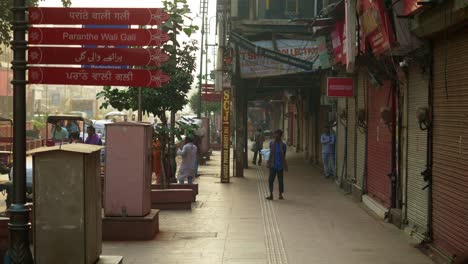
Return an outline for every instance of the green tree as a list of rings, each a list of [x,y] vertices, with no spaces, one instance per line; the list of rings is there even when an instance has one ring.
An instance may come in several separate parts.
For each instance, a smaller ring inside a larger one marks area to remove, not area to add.
[[[202,102],[202,113],[208,113],[208,114],[212,112],[216,113],[220,113],[221,109],[221,102]],[[199,103],[199,99],[200,97],[198,92],[197,92],[193,94],[192,94],[189,100],[189,105],[192,110],[194,113],[198,113]]]
[[[12,0],[0,0],[0,44],[9,45],[12,37],[12,33],[11,29],[13,18],[11,10],[13,2]],[[38,0],[26,0],[27,6],[37,6],[40,1]],[[63,6],[68,7],[71,5],[71,0],[62,0]],[[1,49],[0,52],[1,54]]]

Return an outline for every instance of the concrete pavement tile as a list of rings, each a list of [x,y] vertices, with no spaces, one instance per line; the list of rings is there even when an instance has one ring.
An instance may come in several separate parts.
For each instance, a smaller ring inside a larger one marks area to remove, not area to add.
[[[242,259],[240,258],[252,259],[267,258],[266,253],[264,249],[256,249],[240,248],[238,249],[229,249],[225,250],[224,254],[224,258],[231,259]]]
[[[227,240],[226,243],[225,248],[227,249],[246,248],[254,248],[258,249],[265,250],[265,244],[264,239],[254,239],[252,240]]]

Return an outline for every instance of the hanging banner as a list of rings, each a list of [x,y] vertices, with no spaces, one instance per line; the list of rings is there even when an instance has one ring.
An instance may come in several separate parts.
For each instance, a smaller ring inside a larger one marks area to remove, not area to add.
[[[169,19],[169,15],[160,8],[65,8],[43,7],[30,7],[28,15],[28,24],[46,24],[69,25],[88,25],[92,24],[103,25],[160,25]]]
[[[114,46],[118,45],[135,46],[160,46],[169,40],[169,36],[160,29],[127,29],[105,28],[88,28],[84,29],[80,28],[29,28],[28,33],[28,44],[39,44],[62,45],[97,45]]]
[[[276,60],[267,57],[243,48],[239,48],[240,65],[242,78],[253,78],[284,75],[302,72],[307,72],[307,70]],[[324,53],[320,54],[319,49],[319,42],[316,40],[298,40],[282,39],[276,41],[277,43],[278,53],[284,54],[301,59],[303,61],[307,61],[312,65],[313,70],[322,68],[323,69],[329,67],[328,54]],[[273,50],[273,45],[272,41],[257,41],[253,43],[268,50]],[[321,61],[326,61],[325,65],[321,65]]]
[[[403,0],[404,6],[403,15],[406,16],[412,15],[416,11],[422,7],[423,6],[418,4],[419,0]]]
[[[374,1],[372,0],[363,0],[358,8],[360,20],[360,24],[363,30],[364,35],[368,41],[372,50],[375,55],[380,55],[389,49],[395,41],[393,30],[390,21],[389,17],[384,8],[381,0]]]
[[[353,78],[337,77],[328,77],[327,80],[327,96],[330,97],[353,97],[354,95],[354,82]]]
[[[29,67],[28,72],[28,84],[64,84],[87,85],[118,86],[136,86],[154,88],[160,87],[169,81],[169,77],[159,70],[125,69],[104,69],[82,68],[66,68],[44,67]]]
[[[344,25],[344,21],[340,21],[336,22],[335,27],[331,34],[331,37],[334,54],[334,62],[337,63],[346,64],[346,58],[343,53],[343,43]]]
[[[81,65],[122,65],[145,66],[160,66],[169,59],[169,56],[163,52],[158,48],[153,49],[133,48],[68,48],[46,47],[30,47],[28,50],[28,64],[58,64]]]
[[[221,138],[222,143],[221,164],[221,183],[229,183],[230,181],[230,130],[231,108],[231,92],[230,88],[224,88],[222,92],[222,140]]]

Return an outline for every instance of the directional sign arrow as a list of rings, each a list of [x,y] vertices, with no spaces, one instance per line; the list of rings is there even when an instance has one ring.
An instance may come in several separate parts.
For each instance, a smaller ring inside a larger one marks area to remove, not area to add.
[[[29,67],[28,72],[28,84],[64,84],[87,85],[118,86],[136,86],[154,88],[160,87],[171,80],[166,74],[161,71],[157,70],[129,69],[106,69],[84,68],[67,68],[45,67]]]
[[[30,47],[28,50],[28,64],[50,64],[89,65],[111,65],[134,66],[160,66],[169,59],[169,56],[158,48],[149,49],[137,48],[73,48],[39,47]]]

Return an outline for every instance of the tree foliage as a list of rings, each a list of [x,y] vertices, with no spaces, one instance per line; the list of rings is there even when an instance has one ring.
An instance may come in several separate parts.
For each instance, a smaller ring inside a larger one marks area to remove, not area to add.
[[[197,49],[197,42],[193,40],[188,42],[179,43],[176,37],[182,33],[189,36],[198,28],[195,26],[188,26],[184,25],[184,18],[187,10],[181,8],[170,1],[163,1],[164,8],[171,18],[161,26],[162,30],[168,33],[170,40],[161,48],[170,56],[170,60],[161,67],[161,70],[167,74],[170,78],[170,82],[159,88],[146,87],[142,87],[142,110],[146,113],[151,113],[159,117],[164,123],[166,119],[166,111],[181,111],[188,101],[186,94],[189,91],[194,80],[193,73],[195,70],[195,53]],[[125,90],[122,90],[109,87],[105,87],[103,91],[98,94],[98,98],[103,98],[104,102],[100,108],[106,108],[110,106],[119,110],[128,109],[138,109],[138,87],[131,87]],[[178,0],[176,3],[185,4],[187,0]]]
[[[195,70],[195,53],[197,49],[197,42],[193,40],[188,42],[180,43],[177,38],[180,34],[185,34],[189,37],[198,27],[190,25],[184,25],[184,19],[189,11],[185,9],[187,2],[186,0],[177,0],[169,1],[167,0],[162,2],[165,10],[170,16],[169,20],[163,24],[160,28],[168,34],[170,39],[162,48],[170,57],[169,61],[159,68],[170,77],[170,81],[161,87],[131,87],[125,90],[115,89],[106,86],[96,97],[103,98],[104,102],[101,106],[102,109],[111,106],[119,110],[128,109],[138,109],[138,94],[139,88],[142,90],[142,111],[145,113],[151,113],[160,118],[163,124],[155,130],[155,135],[161,139],[161,149],[164,161],[163,168],[162,185],[167,187],[167,182],[175,179],[175,150],[168,148],[170,143],[168,139],[168,133],[176,136],[182,132],[174,128],[170,128],[167,124],[166,111],[181,111],[188,101],[187,94],[194,80],[193,73]],[[157,69],[154,67],[145,67],[145,69]],[[184,5],[182,9],[179,4]],[[172,151],[169,153],[165,150]]]
[[[13,0],[0,0],[0,44],[4,44],[4,45],[8,46],[11,40],[12,34],[11,27],[13,20],[11,9],[13,4]],[[37,6],[40,1],[38,0],[27,0],[26,2],[27,6]],[[71,0],[62,0],[63,6],[68,7],[71,5]]]

